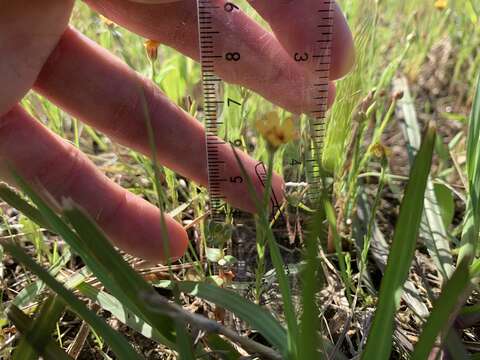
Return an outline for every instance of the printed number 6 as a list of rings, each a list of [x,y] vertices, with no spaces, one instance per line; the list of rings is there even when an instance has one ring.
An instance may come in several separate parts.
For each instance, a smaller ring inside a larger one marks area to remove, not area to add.
[[[227,12],[231,12],[235,10],[239,10],[239,7],[233,4],[234,3],[227,2],[224,6],[224,10]]]

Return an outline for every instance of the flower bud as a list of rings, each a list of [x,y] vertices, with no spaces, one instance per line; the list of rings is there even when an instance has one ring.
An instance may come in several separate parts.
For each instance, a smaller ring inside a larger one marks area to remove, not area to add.
[[[159,42],[152,40],[149,39],[144,42],[144,44],[148,58],[153,62],[156,61],[156,60],[158,56],[158,50]]]

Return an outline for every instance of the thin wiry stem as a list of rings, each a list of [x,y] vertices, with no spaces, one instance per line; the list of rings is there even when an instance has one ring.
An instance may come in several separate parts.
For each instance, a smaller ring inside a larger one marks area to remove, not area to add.
[[[253,354],[259,355],[262,359],[281,360],[282,356],[272,349],[256,342],[246,337],[241,336],[234,331],[214,321],[202,316],[188,312],[179,305],[168,301],[167,299],[158,294],[149,293],[140,295],[151,309],[153,311],[166,315],[179,321],[191,325],[208,333],[213,333],[222,335],[234,342],[241,345],[245,349]]]

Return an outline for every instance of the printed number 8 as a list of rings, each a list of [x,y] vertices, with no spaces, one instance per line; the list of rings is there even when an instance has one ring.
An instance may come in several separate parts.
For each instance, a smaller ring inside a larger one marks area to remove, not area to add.
[[[302,55],[298,53],[295,53],[294,56],[294,60],[298,62],[303,62],[308,60],[309,58],[309,54],[307,53],[305,53]]]

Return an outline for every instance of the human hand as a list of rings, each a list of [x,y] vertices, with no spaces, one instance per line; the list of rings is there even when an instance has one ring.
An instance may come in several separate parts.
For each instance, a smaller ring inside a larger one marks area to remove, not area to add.
[[[207,185],[205,131],[200,123],[167,99],[153,83],[139,75],[117,58],[68,25],[74,0],[17,0],[13,2],[1,1],[0,10],[0,178],[14,184],[8,173],[7,164],[13,167],[22,177],[44,189],[56,199],[70,198],[84,208],[116,245],[133,255],[152,261],[164,260],[158,208],[118,186],[105,177],[83,153],[50,131],[19,106],[18,102],[31,88],[75,117],[104,133],[117,142],[149,155],[150,151],[143,107],[146,102],[149,111],[160,163],[202,185]],[[250,0],[251,4],[272,27],[274,36],[241,12],[232,13],[230,20],[217,19],[224,32],[223,46],[234,43],[246,60],[233,67],[225,62],[218,70],[218,75],[230,82],[246,86],[276,104],[294,112],[305,112],[310,107],[309,96],[303,96],[305,83],[315,78],[312,68],[293,62],[292,53],[309,51],[318,29],[311,12],[314,4],[321,0]],[[198,60],[199,55],[196,19],[196,5],[194,0],[84,0],[89,6],[120,25],[145,37],[173,47],[187,56]],[[331,79],[340,78],[350,69],[353,59],[352,36],[340,11],[336,7],[332,53]],[[182,226],[166,215],[170,252],[173,257],[181,257],[187,246],[188,238]],[[246,197],[247,189],[236,185],[224,189],[226,199],[234,206],[253,212],[253,202]],[[230,173],[241,173],[231,147],[224,146],[220,155]],[[240,158],[254,182],[256,161],[242,153]],[[282,192],[283,180],[275,174],[272,187],[276,193]],[[255,181],[257,191],[261,193],[262,185]]]

